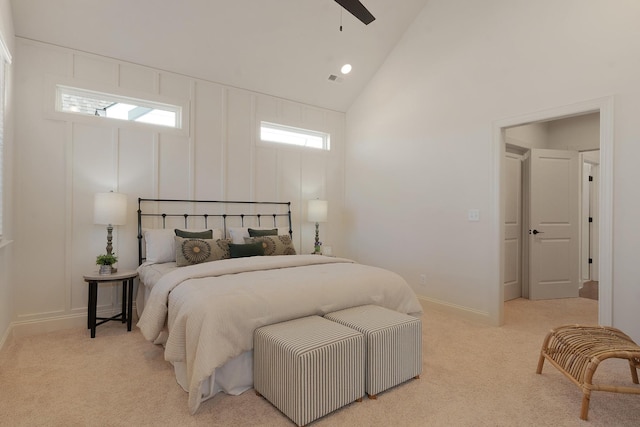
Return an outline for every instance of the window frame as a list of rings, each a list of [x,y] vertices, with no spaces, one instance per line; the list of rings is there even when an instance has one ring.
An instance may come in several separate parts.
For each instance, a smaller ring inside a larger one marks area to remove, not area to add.
[[[258,141],[262,144],[268,145],[273,147],[276,146],[281,148],[298,149],[313,151],[321,153],[331,152],[331,134],[327,132],[309,129],[272,122],[273,121],[260,120],[258,124]],[[275,141],[262,139],[262,133],[263,127],[278,131],[292,132],[293,133],[309,137],[318,137],[322,139],[322,147],[317,147],[305,145],[290,143],[282,141]]]
[[[115,104],[117,103],[134,105],[140,107],[167,111],[175,114],[175,125],[166,125],[142,121],[103,116],[96,114],[95,117],[134,123],[144,124],[172,129],[182,129],[182,106],[127,96],[70,86],[63,84],[57,84],[55,96],[55,110],[60,113],[71,114],[88,117],[92,117],[93,115],[80,112],[65,110],[63,104],[63,94],[81,97],[91,97]]]
[[[164,134],[172,134],[189,137],[190,133],[190,109],[191,103],[189,99],[179,98],[162,95],[156,93],[124,88],[110,84],[89,81],[73,77],[65,77],[48,73],[45,77],[44,115],[47,119],[76,123],[82,123],[92,126],[116,127],[122,129],[143,129],[150,130]],[[181,108],[181,127],[177,128],[141,122],[106,118],[93,115],[59,111],[56,106],[58,101],[57,86],[64,86],[86,91],[112,95],[121,99],[145,100],[155,104],[177,106]]]
[[[6,170],[5,165],[5,157],[6,115],[7,81],[6,80],[9,67],[12,61],[10,53],[0,34],[0,247],[4,246],[7,242],[4,236],[5,217],[4,212],[6,205],[4,202],[6,196],[4,175]]]

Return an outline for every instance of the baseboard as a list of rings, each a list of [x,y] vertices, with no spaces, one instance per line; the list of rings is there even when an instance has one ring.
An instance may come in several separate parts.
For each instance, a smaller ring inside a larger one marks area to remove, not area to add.
[[[73,314],[61,316],[57,316],[53,318],[46,318],[34,320],[12,322],[14,338],[42,334],[60,330],[84,327],[85,329],[87,326],[87,315],[83,313],[84,314]]]
[[[433,309],[455,314],[472,321],[489,325],[493,325],[488,312],[485,312],[454,304],[422,296],[417,297],[425,309]]]
[[[87,312],[77,313],[59,316],[39,319],[13,322],[11,325],[12,332],[11,336],[16,337],[30,336],[35,335],[58,331],[59,330],[79,328],[87,328]],[[103,317],[109,317],[119,312],[113,312],[113,310],[102,310],[98,312],[98,316]],[[134,325],[137,318],[136,304],[134,301],[132,310],[134,314]]]

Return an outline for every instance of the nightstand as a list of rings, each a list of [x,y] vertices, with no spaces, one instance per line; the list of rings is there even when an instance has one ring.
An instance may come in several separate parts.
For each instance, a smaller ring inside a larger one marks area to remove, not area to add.
[[[133,283],[138,274],[136,270],[119,270],[118,272],[107,275],[101,275],[95,272],[83,276],[85,281],[89,284],[88,299],[88,321],[87,328],[91,330],[91,338],[95,337],[96,327],[108,321],[119,320],[123,323],[127,322],[127,330],[131,332],[132,321]],[[118,282],[122,281],[122,312],[118,314],[108,318],[97,317],[97,302],[98,284],[103,283]]]

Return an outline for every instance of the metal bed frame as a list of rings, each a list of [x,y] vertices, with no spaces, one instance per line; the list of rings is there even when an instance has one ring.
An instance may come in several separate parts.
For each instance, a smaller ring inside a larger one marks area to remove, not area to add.
[[[208,224],[211,220],[218,221],[218,227],[222,228],[224,237],[227,237],[227,219],[232,218],[240,219],[240,227],[244,227],[246,218],[255,220],[256,226],[261,226],[261,222],[266,218],[272,218],[273,227],[277,227],[278,218],[286,217],[289,235],[292,237],[291,202],[275,202],[233,201],[174,199],[162,199],[138,198],[138,209],[137,213],[138,223],[138,244],[139,264],[144,263],[142,237],[142,223],[144,218],[155,218],[161,221],[161,226],[154,228],[167,228],[167,218],[184,218],[183,226],[185,229],[189,228],[189,220],[195,218],[202,218],[204,228],[218,228]],[[226,211],[234,205],[245,206],[255,210],[265,207],[273,208],[270,213],[257,212],[227,213]],[[142,207],[149,203],[155,203],[157,207],[150,212],[143,212]],[[190,204],[192,213],[184,213],[184,204]],[[215,212],[216,208],[224,213]],[[181,207],[183,212],[178,212]]]

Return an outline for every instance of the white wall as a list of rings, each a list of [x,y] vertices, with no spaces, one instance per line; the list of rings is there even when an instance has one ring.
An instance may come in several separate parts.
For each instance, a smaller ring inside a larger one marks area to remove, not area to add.
[[[500,273],[496,229],[499,214],[493,202],[499,193],[492,130],[495,121],[614,95],[614,117],[613,324],[640,340],[640,328],[636,315],[640,295],[638,254],[640,250],[640,229],[635,224],[640,201],[636,195],[640,173],[634,163],[640,155],[640,126],[637,119],[640,109],[640,56],[633,54],[640,49],[640,3],[632,1],[568,0],[564,1],[458,0],[430,0],[391,55],[347,114],[346,197],[349,216],[349,248],[361,261],[379,264],[401,273],[423,297],[493,319],[497,318],[491,299]],[[466,221],[469,208],[480,208],[480,222]],[[427,273],[427,285],[419,285],[419,273]]]
[[[136,213],[137,197],[187,198],[222,200],[292,201],[294,243],[300,252],[312,252],[313,224],[306,222],[306,200],[320,196],[330,201],[330,222],[323,227],[324,240],[341,252],[343,248],[340,215],[344,193],[344,114],[102,57],[17,38],[16,45],[16,224],[15,243],[16,261],[14,330],[20,334],[86,324],[87,289],[81,274],[95,269],[95,256],[105,251],[106,227],[93,225],[93,193],[114,190],[128,194],[129,208],[128,223],[114,230],[114,252],[119,256],[121,269],[137,267]],[[123,122],[52,112],[54,83],[79,84],[91,89],[186,104],[188,113],[187,128],[184,132]],[[257,140],[260,119],[331,133],[331,152],[259,145]],[[99,292],[99,309],[110,309],[117,301],[118,292],[114,286],[113,292]]]
[[[582,115],[555,120],[518,126],[507,129],[505,133],[505,142],[525,148],[539,148],[582,151],[598,150],[600,146],[600,113],[591,113]]]
[[[542,148],[548,148],[549,130],[549,126],[547,122],[543,122],[539,123],[535,123],[509,128],[505,130],[505,142],[519,147],[531,149]]]
[[[600,114],[594,113],[549,122],[549,129],[548,138],[549,148],[555,149],[583,151],[596,150],[600,148]]]
[[[13,165],[11,160],[13,149],[13,107],[12,103],[13,93],[12,89],[13,67],[9,65],[6,69],[5,80],[6,90],[4,132],[4,159],[3,178],[4,182],[3,193],[4,200],[3,228],[4,240],[10,240],[13,236],[13,216],[11,211],[13,203],[13,193],[12,189],[13,175]],[[10,325],[13,314],[13,288],[12,284],[13,266],[13,245],[3,243],[0,239],[0,350],[9,337]],[[10,0],[0,0],[0,38],[13,58],[14,52],[14,33]]]

